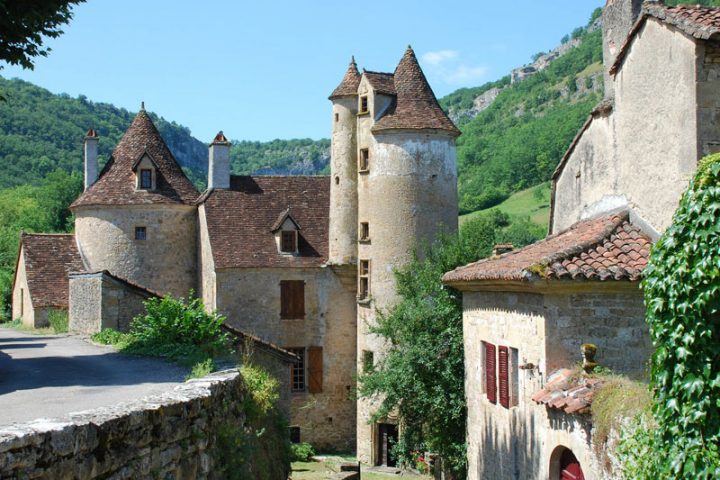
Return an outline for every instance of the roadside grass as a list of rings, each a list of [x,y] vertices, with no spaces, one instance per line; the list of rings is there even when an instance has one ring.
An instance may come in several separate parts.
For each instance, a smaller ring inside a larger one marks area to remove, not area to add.
[[[57,334],[51,326],[39,328],[34,328],[26,326],[22,323],[22,320],[18,318],[13,320],[2,323],[0,323],[0,328],[4,328],[16,330],[20,332],[27,333],[35,335],[52,335]]]
[[[540,226],[547,228],[549,222],[550,208],[550,183],[548,182],[520,191],[514,194],[498,205],[487,209],[475,211],[459,217],[459,221],[461,225],[468,220],[487,213],[492,210],[496,209],[508,215],[512,220],[516,219],[529,217],[531,222]]]
[[[294,462],[291,464],[292,468],[290,479],[294,480],[325,480],[332,474],[340,471],[340,465],[343,463],[355,463],[357,458],[349,454],[333,454],[331,455],[317,455],[314,461],[306,462]],[[387,480],[391,478],[398,478],[397,474],[388,473],[365,471],[366,466],[363,466],[361,477],[364,480]],[[432,477],[427,475],[417,475],[411,474],[410,477],[420,480],[431,480]]]

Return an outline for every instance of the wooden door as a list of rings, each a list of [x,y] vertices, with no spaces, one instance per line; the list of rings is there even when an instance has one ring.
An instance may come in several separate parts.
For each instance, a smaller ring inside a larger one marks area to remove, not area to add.
[[[393,467],[397,465],[394,457],[391,452],[391,448],[397,441],[398,434],[396,425],[388,424],[378,424],[378,436],[377,443],[378,451],[376,464],[379,465]]]
[[[560,461],[560,480],[584,480],[585,478],[580,465],[573,453],[569,450],[565,450],[562,455]]]

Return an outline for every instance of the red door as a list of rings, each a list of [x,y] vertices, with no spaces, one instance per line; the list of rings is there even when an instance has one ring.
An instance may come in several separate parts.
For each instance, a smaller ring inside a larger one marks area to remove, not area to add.
[[[580,465],[573,453],[569,450],[565,450],[562,455],[560,461],[560,480],[584,480],[584,476]]]

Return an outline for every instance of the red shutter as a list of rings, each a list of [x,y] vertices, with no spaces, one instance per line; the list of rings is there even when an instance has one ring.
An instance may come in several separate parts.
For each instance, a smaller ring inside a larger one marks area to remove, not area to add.
[[[321,393],[323,386],[323,347],[307,347],[308,359],[308,391],[311,393]]]
[[[496,390],[496,355],[495,353],[496,349],[494,345],[483,341],[485,348],[485,364],[486,386],[486,393],[488,400],[492,403],[497,403]]]
[[[500,404],[505,408],[509,408],[510,403],[509,394],[508,361],[508,347],[504,346],[498,346],[498,373],[499,399]]]

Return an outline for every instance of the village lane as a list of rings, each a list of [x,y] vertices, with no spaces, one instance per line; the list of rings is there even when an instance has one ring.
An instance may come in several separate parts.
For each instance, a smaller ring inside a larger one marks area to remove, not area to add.
[[[187,371],[177,366],[155,358],[137,357],[120,354],[111,348],[92,344],[78,336],[35,335],[0,327],[0,426],[42,418],[63,418],[66,414],[133,400],[167,391],[184,381]]]

